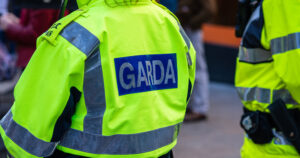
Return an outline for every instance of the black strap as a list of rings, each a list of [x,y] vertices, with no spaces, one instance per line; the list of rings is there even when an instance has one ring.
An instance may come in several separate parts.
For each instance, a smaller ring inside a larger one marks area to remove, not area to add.
[[[270,113],[275,123],[283,133],[286,138],[291,142],[298,152],[300,155],[300,136],[299,129],[300,129],[295,120],[292,112],[289,111],[286,107],[285,103],[280,99],[278,99],[270,105],[269,104],[268,108],[270,111]]]
[[[272,140],[274,136],[272,132],[272,128],[274,128],[269,114],[264,113],[259,111],[251,111],[245,108],[244,109],[244,113],[242,116],[240,123],[241,126],[247,134],[249,138],[251,138],[252,141],[257,144],[263,144],[270,143]]]
[[[249,138],[251,138],[254,143],[259,144],[265,144],[271,142],[274,136],[272,130],[274,127],[278,131],[282,131],[287,138],[296,148],[300,148],[300,144],[298,144],[298,140],[300,136],[300,124],[297,124],[297,122],[300,122],[300,111],[297,109],[286,109],[285,103],[281,100],[277,100],[269,106],[271,113],[272,114],[259,111],[250,111],[244,107],[244,113],[241,119],[240,125],[244,130],[247,134]]]
[[[65,14],[66,9],[68,4],[68,0],[62,0],[62,2],[59,15],[59,19],[63,18]]]

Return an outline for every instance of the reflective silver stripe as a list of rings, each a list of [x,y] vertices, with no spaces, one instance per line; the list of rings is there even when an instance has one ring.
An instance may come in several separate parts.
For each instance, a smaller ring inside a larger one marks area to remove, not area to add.
[[[239,60],[242,61],[246,62],[253,63],[265,62],[272,61],[272,53],[269,51],[259,48],[246,48],[241,46],[239,50]]]
[[[273,93],[273,101],[274,101],[280,98],[287,104],[291,104],[296,105],[298,104],[293,98],[289,91],[285,89],[280,89],[282,90],[274,90]]]
[[[66,28],[65,27],[61,33],[62,38],[63,37],[80,50],[88,56],[89,56],[89,54],[99,47],[100,42],[99,41],[97,37],[90,32],[85,28],[79,24],[75,22],[70,23]]]
[[[189,39],[181,25],[179,24],[181,36],[184,38],[185,43],[186,43],[188,48],[188,52],[186,54],[187,59],[189,67],[190,66],[192,66],[192,60],[189,52],[190,50],[190,46],[191,44],[190,39]]]
[[[290,34],[286,36],[278,38],[271,40],[271,51],[273,54],[277,54],[286,52],[291,50],[298,49],[300,48],[300,32],[298,32],[296,33]]]
[[[180,31],[180,32],[182,36],[184,39],[184,40],[187,45],[188,49],[190,49],[190,39],[189,39],[181,25],[179,23]]]
[[[254,100],[258,101],[262,103],[269,103],[271,102],[270,91],[269,89],[260,88],[254,87],[256,88],[249,88],[237,87],[237,90],[240,97],[243,101],[254,101]]]
[[[85,132],[96,134],[102,134],[102,121],[105,109],[105,98],[103,78],[99,48],[100,44],[98,38],[81,25],[75,22],[71,22],[61,33],[61,36],[67,40],[81,51],[87,55],[87,58],[85,62],[84,88],[84,95],[86,103],[87,110],[87,114],[84,120],[84,128]]]
[[[189,52],[187,53],[186,54],[186,55],[189,67],[190,66],[192,66],[192,60]]]
[[[104,85],[102,68],[101,61],[100,53],[99,49],[96,49],[88,58],[85,63],[84,87],[83,91],[84,91],[85,102],[87,109],[87,115],[85,116],[84,123],[84,131],[89,133],[96,134],[102,134],[102,123],[103,117],[106,107],[105,96]]]
[[[151,131],[142,133],[127,135],[119,135],[107,136],[95,135],[79,131],[72,129],[68,131],[63,139],[60,144],[65,147],[89,153],[98,154],[120,155],[137,154],[153,151],[160,148],[170,144],[177,138],[179,128],[181,124],[176,125]]]
[[[53,142],[46,142],[37,138],[30,133],[29,131],[18,124],[14,121],[12,115],[11,111],[9,111],[6,115],[1,121],[1,125],[5,132],[7,136],[8,137],[21,148],[29,153],[38,157],[45,157],[49,156],[53,153],[55,149],[57,144]]]
[[[252,88],[236,87],[237,90],[240,97],[242,101],[257,101],[261,103],[266,103],[270,104],[271,102],[276,100],[280,98],[286,103],[289,104],[297,105],[298,104],[293,98],[289,92],[288,90],[283,89],[279,90],[275,90],[271,91],[270,89],[260,88],[256,87]],[[272,95],[272,99],[271,97]]]

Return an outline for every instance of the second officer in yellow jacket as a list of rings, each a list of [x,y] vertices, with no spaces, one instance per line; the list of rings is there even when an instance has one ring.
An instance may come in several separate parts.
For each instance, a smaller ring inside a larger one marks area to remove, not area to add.
[[[237,62],[235,85],[237,89],[244,106],[244,114],[241,120],[241,124],[246,133],[244,140],[244,144],[241,150],[241,154],[242,158],[298,158],[300,155],[300,114],[299,110],[300,106],[300,15],[300,0],[262,0],[252,15],[244,33]]]

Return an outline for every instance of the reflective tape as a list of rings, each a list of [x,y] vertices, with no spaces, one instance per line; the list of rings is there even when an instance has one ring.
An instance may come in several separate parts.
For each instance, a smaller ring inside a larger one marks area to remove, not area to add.
[[[246,101],[253,101],[255,100],[262,103],[270,103],[271,101],[271,91],[268,89],[260,88],[254,87],[256,88],[249,88],[237,87],[237,90],[239,95],[241,99],[241,100]]]
[[[270,89],[260,88],[256,87],[252,88],[236,87],[237,90],[240,98],[241,98],[242,101],[257,101],[261,103],[266,103],[270,104],[271,102],[276,100],[280,98],[281,99],[287,104],[291,104],[296,105],[298,104],[293,98],[289,92],[288,90],[283,89],[277,90],[273,90],[271,91]]]
[[[89,153],[96,154],[122,155],[137,154],[153,151],[160,148],[170,144],[177,139],[179,129],[181,124],[176,125],[167,127],[147,132],[135,134],[122,135],[104,136],[92,134],[72,129],[68,131],[65,135],[65,137],[61,140],[60,145],[69,148]]]
[[[85,62],[84,87],[84,95],[86,103],[87,110],[87,114],[84,119],[84,131],[95,134],[102,134],[102,122],[105,109],[105,97],[103,77],[99,47],[100,45],[98,38],[81,25],[75,22],[72,22],[62,31],[61,36],[67,40],[81,51],[87,55],[87,58]]]
[[[272,53],[269,51],[259,48],[250,48],[240,47],[239,52],[239,60],[244,62],[253,63],[269,62],[273,60],[272,57]]]
[[[187,45],[188,48],[188,52],[186,53],[187,61],[189,66],[192,66],[192,61],[189,51],[190,51],[190,47],[191,43],[190,40],[184,30],[180,24],[179,23],[180,33],[184,40]]]
[[[271,52],[274,54],[278,54],[286,52],[291,50],[298,49],[300,48],[300,32],[296,33],[290,34],[289,35],[282,37],[271,40]]]
[[[39,157],[45,157],[49,156],[53,153],[55,149],[57,144],[53,142],[46,142],[32,135],[28,130],[21,126],[13,120],[12,114],[10,110],[6,115],[1,121],[1,125],[5,132],[7,137],[8,137],[16,144],[24,150],[31,154],[36,156]]]
[[[185,42],[187,45],[188,49],[190,49],[190,40],[184,30],[180,24],[179,24],[181,36],[183,37]]]
[[[73,45],[88,56],[98,48],[100,43],[97,37],[90,32],[85,28],[79,24],[75,22],[70,23],[66,28],[65,27],[61,33],[62,38],[63,37]]]
[[[294,100],[292,96],[289,92],[289,91],[285,89],[280,89],[282,90],[274,90],[273,93],[273,101],[277,100],[278,99],[282,99],[286,104],[290,104],[297,105],[298,103]]]
[[[85,102],[87,110],[87,114],[84,119],[84,131],[89,133],[96,134],[102,134],[102,122],[104,114],[106,107],[105,94],[103,76],[101,61],[100,52],[98,47],[90,56],[89,56],[85,62],[84,86],[83,90],[84,92]]]

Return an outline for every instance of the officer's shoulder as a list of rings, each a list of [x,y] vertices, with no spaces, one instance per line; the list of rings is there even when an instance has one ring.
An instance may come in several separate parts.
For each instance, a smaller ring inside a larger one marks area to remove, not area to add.
[[[180,23],[179,20],[174,13],[172,13],[169,9],[162,5],[156,2],[152,2],[161,9],[171,17],[175,20],[176,20],[177,23]]]
[[[41,38],[46,40],[52,44],[55,44],[55,42],[60,33],[62,32],[64,28],[68,27],[69,23],[70,24],[77,19],[89,9],[86,8],[81,8],[75,11],[63,18],[54,23],[41,37]]]

